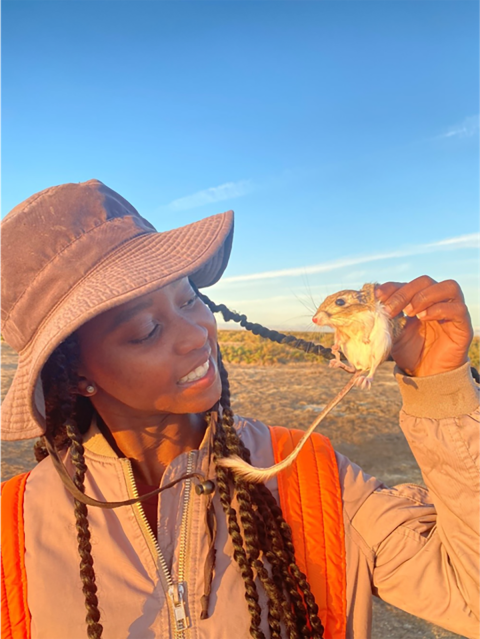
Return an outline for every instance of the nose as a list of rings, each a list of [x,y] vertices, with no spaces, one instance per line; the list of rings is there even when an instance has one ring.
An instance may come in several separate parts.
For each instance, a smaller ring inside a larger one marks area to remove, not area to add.
[[[324,325],[328,325],[328,323],[329,315],[324,311],[322,311],[318,310],[312,319],[312,321],[316,324],[320,326]]]
[[[178,318],[177,322],[176,341],[175,346],[178,353],[182,355],[188,354],[192,351],[201,349],[207,344],[209,335],[208,329],[203,325],[185,318]]]

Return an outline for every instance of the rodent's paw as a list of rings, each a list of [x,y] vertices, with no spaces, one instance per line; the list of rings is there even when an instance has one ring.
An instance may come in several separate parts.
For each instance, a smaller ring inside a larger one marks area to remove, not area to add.
[[[370,377],[360,376],[355,380],[355,385],[363,390],[370,390],[373,379],[373,377]]]

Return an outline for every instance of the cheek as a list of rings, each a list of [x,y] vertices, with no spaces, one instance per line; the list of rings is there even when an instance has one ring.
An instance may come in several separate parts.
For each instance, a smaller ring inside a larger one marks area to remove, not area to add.
[[[173,381],[170,367],[158,357],[154,358],[154,362],[142,360],[124,353],[121,357],[110,353],[106,353],[99,349],[95,357],[87,360],[85,368],[90,374],[92,380],[100,389],[122,401],[133,404],[142,402],[149,399],[153,401],[153,397],[173,389]]]

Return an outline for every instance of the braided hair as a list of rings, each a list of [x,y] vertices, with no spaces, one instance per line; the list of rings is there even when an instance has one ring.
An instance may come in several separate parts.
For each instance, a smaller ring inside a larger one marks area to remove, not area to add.
[[[89,425],[88,419],[79,419],[83,412],[81,398],[78,394],[77,386],[78,382],[79,344],[74,333],[56,349],[49,359],[42,372],[42,381],[44,389],[46,410],[46,431],[51,437],[57,449],[70,446],[70,454],[75,471],[73,480],[78,489],[84,492],[84,480],[87,467],[85,462],[81,431],[77,422],[82,422],[82,431],[86,432]],[[75,498],[74,503],[78,549],[80,557],[80,576],[82,583],[82,590],[85,598],[87,633],[89,639],[101,639],[103,628],[99,622],[100,614],[98,607],[97,588],[92,556],[87,506]],[[43,437],[34,444],[34,451],[38,462],[47,455]]]
[[[263,484],[250,483],[236,476],[229,470],[215,463],[217,483],[221,505],[226,515],[228,531],[233,543],[234,558],[238,565],[245,585],[245,597],[250,615],[250,635],[256,639],[266,639],[261,627],[261,611],[257,583],[261,584],[267,596],[269,633],[272,639],[281,639],[283,624],[289,639],[321,639],[324,635],[324,628],[318,616],[318,608],[305,575],[299,568],[296,562],[291,530],[270,490]],[[47,434],[57,449],[68,447],[75,470],[74,483],[83,493],[86,468],[82,436],[88,429],[94,411],[90,400],[78,395],[79,342],[74,333],[56,348],[43,368],[42,377],[45,397]],[[100,639],[103,631],[98,606],[97,589],[91,548],[87,506],[74,499],[81,581],[85,598],[87,631],[89,639]],[[236,432],[230,401],[230,389],[227,371],[223,364],[218,347],[219,368],[222,384],[221,406],[222,417],[215,430],[213,444],[213,458],[216,463],[221,457],[236,455],[250,463],[250,453]],[[223,305],[217,305],[196,290],[201,300],[214,312],[221,312],[226,321],[234,320],[255,334],[328,358],[332,357],[330,350],[320,345],[280,333],[249,322],[245,316],[233,312]],[[48,455],[42,438],[33,446],[38,462]],[[235,495],[238,506],[238,514],[232,503]]]

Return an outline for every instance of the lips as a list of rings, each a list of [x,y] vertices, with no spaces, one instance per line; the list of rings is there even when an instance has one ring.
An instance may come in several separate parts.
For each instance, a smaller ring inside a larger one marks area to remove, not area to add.
[[[209,370],[210,366],[210,359],[211,351],[205,357],[204,361],[198,365],[189,372],[178,381],[179,384],[184,384],[193,382],[201,379],[206,376]]]
[[[209,369],[210,365],[210,360],[208,359],[205,363],[197,367],[185,376],[180,379],[178,383],[182,384],[191,382],[196,381],[204,377],[207,373]]]

